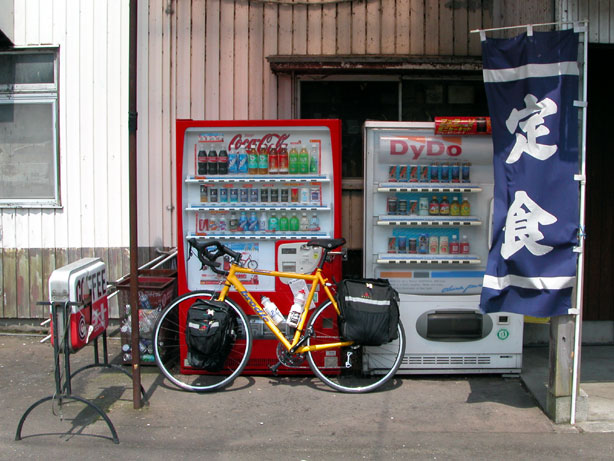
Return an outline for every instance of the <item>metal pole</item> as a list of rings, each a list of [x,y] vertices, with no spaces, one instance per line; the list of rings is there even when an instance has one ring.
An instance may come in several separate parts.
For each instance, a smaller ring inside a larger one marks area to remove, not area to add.
[[[130,289],[131,323],[131,347],[133,391],[133,409],[139,409],[142,405],[140,392],[141,388],[140,361],[139,338],[138,291],[138,240],[137,197],[137,109],[137,24],[138,0],[131,0],[129,6],[130,25],[129,36],[129,118],[128,122],[129,132],[129,190],[130,212]]]
[[[584,232],[585,228],[585,200],[586,178],[586,142],[587,120],[587,81],[588,21],[584,21],[583,29],[581,30],[584,34],[583,45],[583,68],[582,99],[579,104],[582,110],[582,125],[581,132],[582,140],[580,146],[581,151],[580,164],[580,174],[578,178],[580,182],[579,225],[579,250],[577,266],[576,291],[576,307],[573,362],[571,406],[570,411],[570,424],[575,424],[577,394],[578,390],[582,316],[583,308],[583,275],[585,244],[584,245],[585,236]]]

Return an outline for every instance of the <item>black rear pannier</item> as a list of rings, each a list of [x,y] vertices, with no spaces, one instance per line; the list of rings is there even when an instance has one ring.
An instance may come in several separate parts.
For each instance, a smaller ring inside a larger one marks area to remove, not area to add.
[[[185,334],[188,351],[188,362],[190,366],[213,372],[221,370],[232,348],[234,340],[234,333],[233,326],[235,322],[234,313],[230,307],[223,302],[215,301],[197,300],[188,310]]]
[[[381,279],[360,279],[354,280],[350,279],[340,282],[337,297],[341,312],[340,327],[342,337],[347,340],[353,340],[358,344],[375,346],[384,344],[398,338],[397,326],[399,321],[399,297],[397,292],[392,288],[387,280]]]

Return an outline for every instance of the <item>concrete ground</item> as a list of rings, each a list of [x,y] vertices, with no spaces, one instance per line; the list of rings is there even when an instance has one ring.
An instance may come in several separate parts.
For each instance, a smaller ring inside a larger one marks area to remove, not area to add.
[[[114,445],[108,425],[98,415],[83,403],[49,401],[35,408],[25,421],[20,442],[14,440],[19,420],[30,405],[54,392],[53,356],[51,345],[39,343],[40,337],[0,334],[0,459],[70,459],[75,458],[106,459],[110,458],[158,460],[184,459],[189,456],[205,459],[489,459],[611,459],[614,448],[614,435],[610,432],[614,418],[612,408],[614,384],[611,348],[583,349],[583,387],[589,395],[590,420],[576,425],[554,424],[540,408],[539,401],[526,383],[538,388],[547,382],[547,348],[531,348],[525,356],[525,370],[522,378],[506,378],[496,375],[462,376],[406,376],[396,379],[382,391],[364,395],[337,394],[311,377],[241,377],[226,391],[201,395],[179,391],[163,380],[155,367],[142,367],[142,381],[150,404],[138,410],[133,409],[131,379],[123,373],[98,369],[85,370],[72,380],[74,394],[90,399],[105,411],[117,431],[120,443]],[[72,371],[92,361],[92,347],[87,347],[72,357]],[[108,340],[112,361],[119,363],[119,338],[112,337]]]

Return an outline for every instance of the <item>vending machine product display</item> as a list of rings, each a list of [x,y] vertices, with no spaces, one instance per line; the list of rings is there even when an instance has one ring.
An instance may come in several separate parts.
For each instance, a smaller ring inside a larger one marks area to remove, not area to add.
[[[189,258],[188,239],[218,240],[241,254],[245,265],[253,269],[278,270],[304,273],[313,271],[319,261],[321,249],[304,246],[312,238],[341,238],[340,191],[340,177],[341,133],[339,120],[209,121],[177,120],[177,198],[181,209],[178,215],[179,250],[178,267],[178,282],[179,294],[197,290],[219,290],[220,277],[207,268],[202,268],[196,257]],[[257,275],[240,274],[239,279],[250,291],[275,300],[285,318],[294,300],[289,280]],[[277,342],[258,316],[249,317],[255,336],[254,347],[246,371],[266,373],[277,360]],[[339,280],[341,276],[341,262],[325,264],[326,275]],[[306,362],[299,370],[310,370]],[[236,293],[231,293],[232,299],[240,300]]]
[[[407,335],[407,358],[401,366],[400,373],[494,372],[517,373],[521,369],[523,324],[522,316],[506,313],[485,315],[479,311],[479,299],[491,236],[491,223],[493,199],[492,141],[486,130],[474,130],[472,134],[436,134],[436,123],[420,122],[366,122],[364,129],[365,145],[365,200],[364,269],[366,277],[387,278],[400,294],[401,302],[400,311]]]

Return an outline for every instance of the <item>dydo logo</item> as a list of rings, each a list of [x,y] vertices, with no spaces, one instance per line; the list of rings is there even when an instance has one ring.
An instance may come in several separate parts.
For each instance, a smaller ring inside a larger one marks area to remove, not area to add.
[[[404,156],[408,155],[412,161],[426,157],[459,157],[462,153],[462,137],[441,137],[411,136],[397,136],[399,137],[389,138],[390,148],[390,155],[395,156]]]

